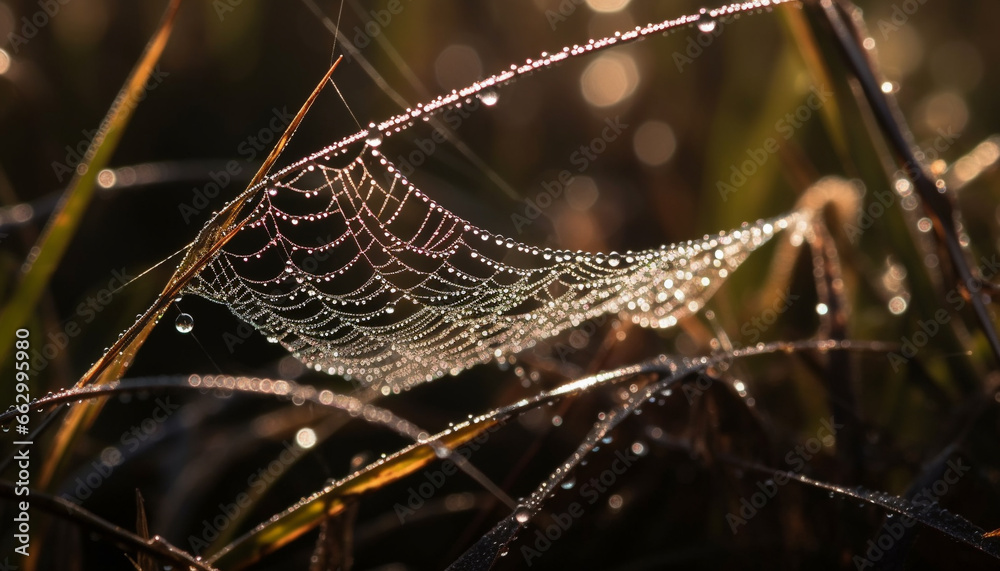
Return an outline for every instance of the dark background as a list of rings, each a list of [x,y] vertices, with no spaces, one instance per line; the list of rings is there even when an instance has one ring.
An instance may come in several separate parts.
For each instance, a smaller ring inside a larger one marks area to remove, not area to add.
[[[804,103],[814,82],[790,27],[784,8],[727,22],[700,53],[677,69],[701,36],[692,28],[562,64],[502,89],[497,106],[475,112],[455,131],[518,195],[514,199],[451,145],[441,145],[411,178],[438,201],[480,226],[540,246],[597,251],[640,249],[697,237],[788,211],[807,185],[824,175],[860,176],[835,153],[824,118],[810,118],[737,194],[724,201],[716,186],[753,149],[777,134],[775,122]],[[243,189],[234,182],[188,223],[181,210],[228,160],[238,160],[245,183],[264,154],[249,162],[241,144],[267,127],[276,109],[297,110],[331,62],[332,35],[303,3],[244,1],[220,15],[219,2],[187,1],[159,67],[166,75],[139,105],[110,166],[159,165],[152,182],[99,192],[30,326],[38,343],[73,319],[84,331],[39,374],[35,395],[71,385],[160,290],[178,260],[171,260],[124,290],[93,321],[84,323],[76,307],[107,286],[114,269],[136,275],[189,243],[212,212]],[[671,563],[688,566],[849,568],[884,521],[881,511],[790,484],[778,505],[733,536],[723,516],[755,489],[755,479],[700,457],[653,445],[649,455],[615,485],[625,504],[615,510],[604,497],[535,565],[546,568],[659,568]],[[25,46],[5,45],[12,65],[0,78],[0,201],[32,204],[36,215],[26,224],[7,227],[0,248],[3,291],[9,293],[21,261],[43,225],[52,196],[65,188],[53,168],[103,116],[159,20],[165,2],[70,0]],[[882,355],[856,357],[851,370],[866,440],[861,473],[848,478],[832,458],[818,459],[810,473],[820,479],[903,494],[928,460],[950,446],[976,469],[943,504],[988,530],[999,526],[995,410],[979,407],[973,431],[947,431],[996,379],[980,336],[970,324],[970,336],[936,340],[926,352],[926,370],[894,372]],[[361,48],[376,69],[411,105],[548,51],[612,32],[697,11],[697,2],[631,2],[622,10],[601,14],[585,3],[561,2],[568,15],[555,20],[556,1],[403,2],[385,25],[389,2],[343,7],[342,29],[354,41],[368,23],[409,68],[402,72],[378,40]],[[282,405],[259,399],[181,395],[186,405],[84,505],[126,528],[134,521],[133,488],[143,490],[152,529],[184,548],[221,501],[230,501],[302,425],[322,423],[312,412],[282,413]],[[995,2],[863,2],[887,79],[898,83],[900,106],[921,146],[932,143],[942,129],[959,135],[941,157],[951,163],[999,129],[1000,50],[994,36],[1000,8]],[[623,424],[614,441],[623,448],[656,427],[713,448],[746,450],[749,457],[779,468],[792,445],[813,435],[828,414],[825,388],[806,357],[754,361],[738,374],[756,400],[754,407],[720,387],[711,427],[679,397]],[[897,341],[942,306],[947,276],[920,254],[897,214],[868,231],[859,246],[843,253],[852,308],[848,330],[853,338]],[[347,390],[344,380],[304,373],[280,348],[247,331],[225,308],[190,296],[179,305],[196,319],[193,336],[169,327],[179,311],[171,308],[130,371],[133,376],[217,373],[292,377],[321,386]],[[448,492],[474,492],[476,510],[424,512],[419,522],[399,526],[392,509],[422,477],[389,486],[362,504],[357,526],[356,568],[443,568],[504,514],[463,474],[448,482]],[[577,402],[554,431],[544,411],[526,417],[490,440],[475,462],[515,497],[529,493],[568,453],[615,394]],[[384,403],[429,431],[531,394],[558,381],[544,374],[537,386],[491,364],[430,384]],[[354,454],[392,452],[404,442],[355,422],[296,465],[244,523],[258,522],[346,472]],[[568,360],[579,371],[619,365],[661,353],[704,354],[711,327],[700,321],[661,335],[633,330],[597,363],[592,359],[608,326]],[[512,219],[571,163],[571,155],[616,117],[630,127],[581,174],[594,181],[555,202],[521,234]],[[737,346],[756,342],[740,332],[758,314],[771,248],[754,255],[710,305]],[[104,448],[153,411],[155,394],[112,401],[79,449],[59,491],[70,490]],[[317,100],[280,164],[286,164],[358,129],[332,88]],[[44,544],[65,541],[66,551],[46,553],[39,568],[129,568],[119,553],[68,526],[53,525]],[[996,250],[996,175],[985,175],[959,195],[976,256]],[[364,125],[400,111],[356,63],[348,60],[333,75],[354,116]],[[803,299],[760,340],[810,338],[818,326],[809,264],[798,263],[792,287]],[[634,66],[634,91],[615,105],[596,108],[581,93],[581,79],[598,58],[608,58],[602,85],[612,84],[614,72]],[[932,531],[921,531],[907,565],[984,564],[986,559]],[[909,279],[938,285],[907,292],[909,308],[902,316],[890,313],[879,284],[893,264],[903,264]],[[674,147],[663,164],[649,165],[636,154],[639,127],[652,121],[669,124]],[[41,8],[33,2],[0,2],[0,39]],[[304,539],[265,561],[260,568],[306,568],[311,545]],[[431,133],[419,127],[387,141],[384,152],[391,158],[411,155]],[[521,568],[520,547],[534,541],[530,526],[500,567]],[[530,371],[553,358],[544,345],[520,362]],[[613,446],[594,455],[588,469],[600,473],[613,459]],[[556,514],[579,497],[568,490],[547,505]],[[862,115],[849,108],[841,120],[858,127]],[[863,177],[870,188],[886,188],[887,180]],[[339,3],[319,3],[335,21]],[[848,84],[834,73],[838,91]]]

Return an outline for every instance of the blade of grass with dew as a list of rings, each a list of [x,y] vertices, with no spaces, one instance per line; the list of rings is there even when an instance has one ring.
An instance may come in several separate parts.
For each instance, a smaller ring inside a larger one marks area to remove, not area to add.
[[[32,249],[15,292],[0,314],[0,362],[6,362],[14,345],[15,333],[29,318],[78,228],[94,193],[97,175],[109,162],[146,88],[146,83],[153,71],[170,37],[177,12],[182,0],[170,0],[157,29],[117,96],[95,135],[67,189],[38,242]]]
[[[526,411],[612,383],[646,373],[672,371],[663,359],[654,360],[603,372],[566,383],[555,389],[492,411],[404,449],[363,469],[273,517],[213,556],[209,563],[224,562],[227,568],[240,568],[279,548],[318,525],[332,513],[337,513],[345,506],[344,497],[365,493],[397,480],[437,459],[433,444],[440,444],[452,449]],[[72,389],[34,400],[30,406],[32,410],[121,393],[125,394],[158,389],[204,389],[203,377],[197,382],[178,380],[174,377],[120,381],[112,384]],[[833,350],[887,352],[896,346],[878,342],[856,342],[803,341],[790,343],[774,343],[761,347],[742,348],[715,359],[742,358],[770,354],[819,349],[824,351]],[[218,388],[225,386],[229,390],[240,390],[240,385],[235,377],[230,385],[224,380]],[[0,423],[10,420],[17,411],[0,412]],[[280,391],[269,391],[270,395],[278,395]],[[294,383],[288,383],[290,391]]]
[[[277,160],[311,106],[343,58],[338,58],[326,73],[291,122],[243,193],[233,201],[214,218],[202,230],[162,292],[151,306],[77,382],[77,388],[93,383],[104,384],[120,379],[134,359],[135,355],[167,309],[190,279],[200,271],[211,257],[235,235],[245,221],[236,221],[243,207],[254,195],[255,188]],[[100,404],[73,408],[61,427],[53,443],[52,450],[46,461],[39,481],[44,484],[50,481],[78,431],[100,411]]]
[[[958,237],[957,227],[961,214],[943,182],[932,174],[916,156],[913,136],[893,94],[882,91],[881,76],[877,63],[862,44],[875,41],[864,27],[859,8],[849,1],[834,2],[823,0],[805,7],[811,15],[812,33],[829,53],[828,65],[839,65],[842,74],[852,78],[854,85],[852,92],[862,116],[868,119],[866,125],[870,142],[877,139],[887,150],[895,172],[909,180],[933,224],[935,240],[948,258],[955,277],[953,286],[957,291],[966,293],[976,291],[977,281],[972,272],[967,249]],[[984,337],[984,342],[995,362],[1000,360],[1000,340],[981,296],[968,295],[968,299]],[[910,283],[914,295],[910,307],[932,306],[943,298],[944,292],[934,288],[929,272],[913,272]],[[943,362],[950,368],[957,384],[963,379],[982,378],[984,372],[965,359],[948,359]],[[895,240],[893,245],[908,258],[903,260],[907,267],[924,267],[924,257],[905,241]],[[952,345],[947,351],[963,353],[969,349],[953,335],[946,338]],[[901,216],[887,217],[885,222],[899,224]],[[884,186],[884,174],[875,183]],[[909,235],[906,231],[898,233],[894,230],[893,235]],[[896,183],[891,174],[889,184]]]
[[[108,521],[62,497],[48,495],[35,489],[30,489],[30,495],[33,509],[49,513],[66,521],[74,522],[89,531],[111,539],[118,545],[152,555],[162,561],[169,561],[179,565],[181,569],[196,569],[200,571],[215,571],[216,568],[197,559],[158,536],[148,539],[143,538]],[[14,500],[23,497],[15,492],[14,482],[0,481],[0,496]],[[39,557],[29,557],[24,560],[29,564],[39,561]],[[37,553],[38,545],[32,543],[32,550]]]
[[[564,384],[558,388],[492,411],[487,414],[461,423],[420,443],[409,446],[316,493],[263,523],[208,559],[211,564],[218,564],[228,569],[241,568],[276,550],[317,526],[326,518],[335,515],[345,508],[347,499],[379,488],[406,476],[437,459],[432,443],[442,444],[452,450],[517,415],[569,395],[576,394],[610,383],[662,368],[662,363],[659,359],[597,374]]]

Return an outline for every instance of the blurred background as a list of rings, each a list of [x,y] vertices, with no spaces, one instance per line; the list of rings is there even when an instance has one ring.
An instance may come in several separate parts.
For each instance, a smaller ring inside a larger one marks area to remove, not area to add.
[[[442,117],[470,152],[435,138],[425,123],[387,140],[383,151],[427,194],[476,225],[532,245],[587,251],[637,250],[702,236],[789,211],[807,186],[829,174],[855,180],[866,191],[866,213],[875,193],[891,189],[897,201],[856,239],[834,227],[849,310],[842,313],[848,338],[902,342],[938,309],[961,310],[915,361],[895,369],[884,354],[855,354],[848,365],[857,442],[852,456],[831,441],[805,472],[821,480],[906,494],[940,453],[959,454],[975,467],[940,503],[986,529],[1000,528],[995,367],[969,311],[946,301],[953,284],[916,198],[895,185],[866,129],[871,118],[850,99],[852,85],[799,6],[785,6],[577,58],[501,89],[496,103]],[[171,40],[77,235],[30,325],[37,347],[59,346],[37,360],[35,395],[71,385],[153,299],[177,263],[174,258],[88,312],[79,308],[187,245],[213,212],[237,195],[332,61],[333,36],[309,4],[188,0],[181,8]],[[532,567],[638,569],[666,566],[851,568],[886,520],[878,509],[790,484],[761,516],[733,534],[725,518],[755,489],[756,479],[712,460],[712,451],[735,452],[785,470],[785,452],[816,433],[832,407],[824,355],[794,355],[748,361],[727,372],[706,406],[676,395],[623,424],[614,442],[645,445],[640,469],[629,471]],[[0,98],[0,290],[9,295],[19,269],[86,145],[157,25],[166,3],[87,0],[43,3],[0,0]],[[114,468],[83,506],[127,528],[135,522],[133,488],[142,489],[152,530],[183,548],[267,464],[307,425],[323,435],[324,415],[260,399],[177,395],[184,407],[151,430],[134,451],[123,436],[151,416],[158,394],[113,398],[53,492],[72,494],[98,464]],[[998,155],[995,143],[978,146],[999,130],[1000,48],[994,38],[1000,3],[860,2],[886,82],[934,171],[964,184],[958,196],[971,258],[990,257],[999,245],[996,174],[978,172]],[[317,9],[340,28],[397,96],[412,106],[560,47],[700,10],[702,3],[580,0],[316,2]],[[753,255],[710,303],[716,320],[695,319],[662,334],[631,329],[611,319],[536,348],[506,367],[481,366],[381,403],[432,432],[580,374],[666,354],[706,354],[721,329],[737,347],[764,341],[816,338],[827,333],[809,255],[774,262],[772,246]],[[466,476],[458,475],[413,519],[401,524],[393,509],[423,477],[389,485],[361,503],[355,524],[355,568],[443,568],[507,512]],[[140,354],[129,376],[217,373],[290,378],[343,392],[352,387],[342,380],[312,373],[217,305],[188,296],[178,305],[196,321],[191,335],[170,326],[180,311],[172,308]],[[559,410],[535,411],[492,437],[473,462],[514,496],[525,495],[566,456],[617,394],[613,390]],[[243,531],[354,467],[406,443],[357,421],[314,445],[234,528]],[[312,152],[402,108],[350,57],[333,74],[344,101],[330,88],[316,101],[279,166]],[[46,520],[44,544],[69,546],[40,556],[39,569],[128,569],[119,551],[68,525]],[[907,566],[990,563],[986,557],[929,530],[896,553]],[[257,564],[260,569],[307,568],[314,534]],[[790,269],[794,302],[777,319],[762,319],[785,290],[767,281],[780,263]],[[531,527],[498,566],[523,568],[520,547],[534,541]],[[214,197],[206,194],[231,160],[238,173]],[[615,458],[613,446],[596,453],[588,468],[598,474]],[[566,490],[546,506],[557,514],[579,494]],[[744,165],[773,139],[779,148],[749,170]],[[83,331],[63,348],[57,335],[72,321]],[[834,104],[809,105],[827,91]],[[0,393],[9,402],[12,383],[3,382]],[[109,446],[129,453],[110,461]],[[953,164],[977,149],[961,170]]]

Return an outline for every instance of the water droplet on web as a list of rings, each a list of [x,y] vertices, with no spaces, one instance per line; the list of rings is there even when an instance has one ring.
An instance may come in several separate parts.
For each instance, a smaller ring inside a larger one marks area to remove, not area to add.
[[[283,201],[264,199],[239,232],[261,246],[258,252],[230,251],[228,244],[215,256],[188,291],[228,305],[231,311],[262,332],[270,343],[282,342],[298,358],[314,368],[372,385],[385,396],[495,359],[502,369],[510,366],[506,359],[541,339],[556,335],[594,316],[624,311],[632,322],[665,328],[676,325],[678,313],[703,307],[712,285],[721,280],[771,235],[768,222],[696,241],[639,252],[596,254],[537,248],[480,229],[443,208],[403,178],[399,169],[379,152],[371,151],[383,138],[402,129],[399,124],[383,123],[382,129],[373,123],[351,142],[368,142],[368,149],[347,166],[336,168],[315,160],[298,168],[301,177],[268,187],[283,190],[277,195],[336,198],[308,202],[313,210],[285,212]],[[347,229],[340,238],[300,244],[285,233],[297,221],[324,222]],[[354,224],[340,207],[342,200],[383,212],[385,225],[376,229]],[[394,269],[386,276],[354,259],[348,250],[359,240]],[[319,285],[349,274],[375,286],[355,294],[328,291]],[[401,255],[405,234],[422,223],[433,246]],[[485,303],[496,298],[504,307],[533,308],[513,315],[510,323],[499,323]],[[436,338],[429,321],[413,321],[430,310],[448,327]],[[426,280],[450,284],[445,292],[402,285]],[[509,263],[507,252],[531,252],[524,265]],[[718,251],[725,254],[719,266],[701,254]],[[483,104],[490,103],[492,84],[477,94]],[[572,285],[555,292],[547,284]],[[459,234],[445,234],[447,228],[462,228]],[[324,176],[304,176],[311,168]],[[425,273],[423,260],[435,269]],[[309,258],[297,257],[302,250],[311,254]],[[662,283],[667,295],[658,297]],[[558,427],[565,419],[551,419]]]
[[[175,319],[175,327],[178,332],[185,334],[189,333],[193,330],[194,324],[194,319],[190,314],[182,313]]]
[[[716,22],[704,7],[699,12],[699,18],[697,22],[697,28],[704,33],[712,33],[716,28]]]
[[[526,508],[522,506],[517,508],[515,512],[515,518],[518,522],[522,524],[526,523],[530,520],[531,516],[530,511]]]
[[[483,90],[476,95],[485,106],[491,106],[495,105],[498,101],[499,96],[496,90],[492,88],[488,88]]]
[[[561,488],[568,490],[574,487],[576,483],[576,478],[570,477],[563,481],[560,485]]]

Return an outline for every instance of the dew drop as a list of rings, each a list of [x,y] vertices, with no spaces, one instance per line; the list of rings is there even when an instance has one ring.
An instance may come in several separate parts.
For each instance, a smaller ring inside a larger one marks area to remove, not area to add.
[[[371,147],[377,147],[381,145],[383,141],[381,134],[377,132],[370,134],[366,139],[366,144]]]
[[[702,8],[700,11],[699,18],[697,22],[697,26],[698,30],[704,33],[710,33],[714,31],[716,27],[716,22],[708,13],[706,9]]]
[[[576,479],[572,477],[565,479],[562,483],[561,481],[560,487],[567,490],[572,489],[576,483]]]
[[[498,101],[499,96],[495,89],[489,88],[481,91],[476,95],[482,103],[487,106],[491,106],[495,105]]]
[[[175,319],[175,327],[178,332],[185,334],[189,333],[193,330],[194,324],[194,319],[190,314],[182,313]]]
[[[531,518],[531,514],[529,510],[522,506],[517,508],[515,512],[515,518],[519,523],[523,524],[528,522]]]

